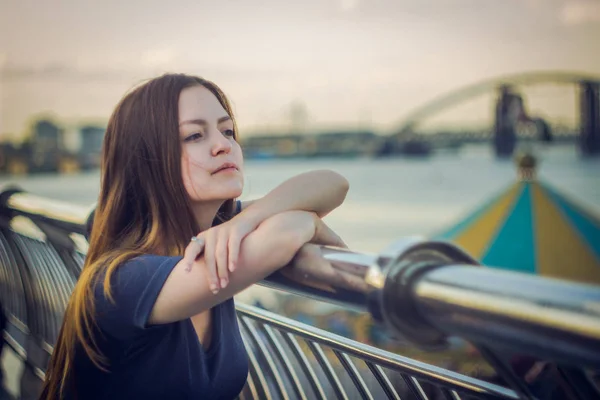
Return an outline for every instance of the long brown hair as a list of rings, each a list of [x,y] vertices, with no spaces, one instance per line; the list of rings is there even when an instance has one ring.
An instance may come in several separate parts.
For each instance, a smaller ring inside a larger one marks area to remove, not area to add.
[[[182,89],[197,85],[203,86],[212,92],[234,121],[234,134],[237,141],[237,131],[231,106],[223,92],[213,83],[202,78],[180,74],[167,74],[148,81],[129,92],[116,107],[109,121],[103,143],[101,170],[101,186],[93,222],[88,253],[80,276],[69,301],[55,348],[48,366],[41,398],[46,399],[62,398],[67,390],[72,398],[74,394],[74,363],[75,351],[83,351],[97,368],[106,370],[107,361],[100,351],[94,338],[94,286],[98,277],[105,273],[103,284],[105,294],[111,299],[110,279],[115,270],[126,261],[140,254],[181,255],[191,236],[200,232],[191,210],[191,204],[182,180],[181,161],[182,151],[179,137],[178,102]],[[234,203],[233,199],[226,201],[217,214],[217,219],[226,220],[232,216]]]

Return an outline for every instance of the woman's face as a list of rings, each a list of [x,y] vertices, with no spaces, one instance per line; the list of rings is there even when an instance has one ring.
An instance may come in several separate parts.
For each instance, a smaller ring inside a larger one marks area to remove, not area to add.
[[[188,194],[193,202],[223,201],[239,197],[243,189],[243,160],[241,148],[234,138],[233,123],[230,117],[212,92],[201,85],[185,88],[181,93],[179,99],[179,128],[182,147],[182,169],[184,185]]]

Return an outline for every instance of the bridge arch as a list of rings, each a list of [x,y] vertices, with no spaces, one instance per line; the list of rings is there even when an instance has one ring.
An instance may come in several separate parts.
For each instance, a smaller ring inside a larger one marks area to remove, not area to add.
[[[585,84],[600,85],[600,76],[596,76],[577,72],[561,71],[533,71],[522,73],[503,75],[481,81],[456,89],[437,97],[412,111],[404,117],[399,128],[394,131],[398,135],[408,132],[426,118],[448,107],[475,96],[486,93],[503,85],[528,85],[544,83]]]

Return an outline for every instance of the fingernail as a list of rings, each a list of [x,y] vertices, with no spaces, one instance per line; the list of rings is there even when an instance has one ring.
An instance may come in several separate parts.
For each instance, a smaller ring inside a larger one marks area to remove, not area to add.
[[[222,278],[220,281],[221,285],[221,288],[225,288],[228,284],[228,280],[226,278]]]
[[[235,270],[235,265],[234,263],[230,263],[229,266],[229,271],[232,272]]]
[[[210,285],[210,289],[213,294],[216,294],[219,290],[216,284],[215,283],[211,283]]]

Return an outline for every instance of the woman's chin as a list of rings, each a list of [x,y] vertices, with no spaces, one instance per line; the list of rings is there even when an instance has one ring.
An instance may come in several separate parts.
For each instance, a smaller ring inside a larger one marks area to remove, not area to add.
[[[201,196],[190,196],[197,201],[202,202],[225,201],[229,199],[235,199],[241,197],[244,187],[243,180],[231,180],[228,182],[224,182],[218,185],[219,186],[213,185],[212,187],[205,185],[199,186],[201,185],[196,186],[192,193],[196,193]]]
[[[232,185],[228,188],[225,190],[223,190],[223,197],[221,198],[228,199],[233,199],[237,198],[241,196],[243,191],[243,187],[242,183],[237,185]]]

